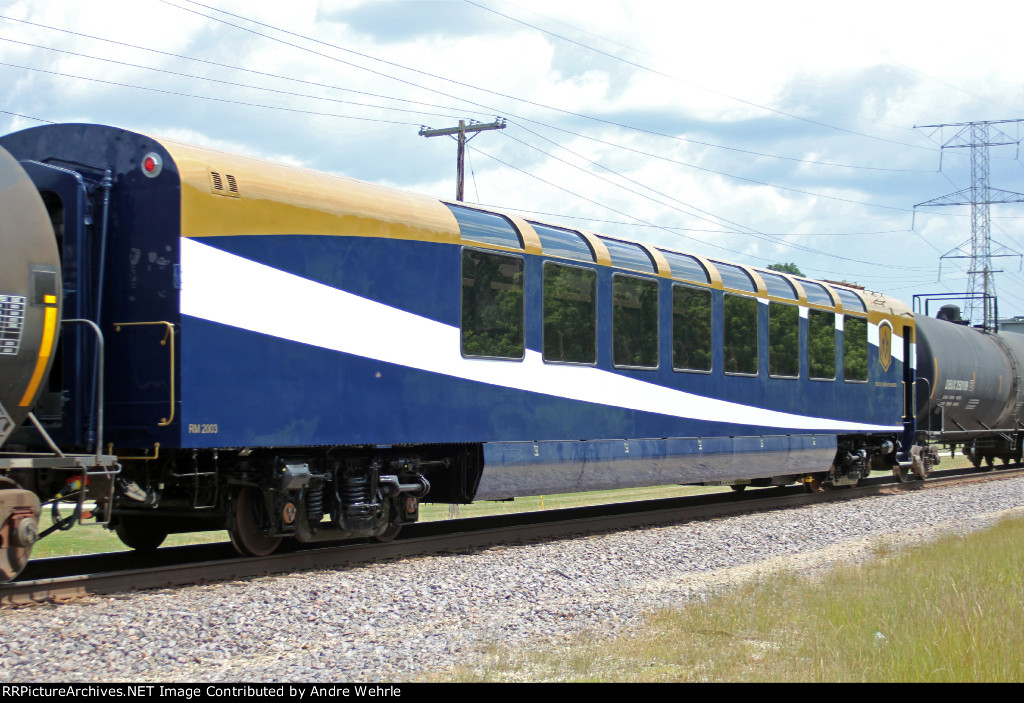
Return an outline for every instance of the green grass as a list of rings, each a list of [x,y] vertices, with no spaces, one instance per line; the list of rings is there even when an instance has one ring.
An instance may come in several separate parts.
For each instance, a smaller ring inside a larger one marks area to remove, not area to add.
[[[639,629],[612,641],[592,636],[581,637],[556,651],[525,652],[495,648],[486,669],[456,671],[454,680],[494,681],[695,682],[699,681],[816,682],[965,682],[1024,681],[1024,555],[1024,519],[1005,520],[991,529],[894,554],[883,542],[874,561],[863,565],[843,565],[818,578],[807,578],[784,572],[717,594],[706,601],[650,615]]]
[[[456,517],[463,518],[556,509],[692,495],[712,492],[729,491],[726,487],[675,486],[654,487],[518,498],[514,501],[485,501],[468,505],[455,506]],[[83,525],[75,525],[70,531],[54,533],[37,543],[33,550],[32,558],[40,558],[127,550],[114,533],[96,524],[88,523]],[[166,546],[228,541],[228,534],[224,531],[169,535]],[[428,504],[421,505],[420,522],[451,519],[452,508],[445,504]],[[942,469],[969,465],[967,459],[959,455],[951,462],[948,452],[943,455]],[[51,525],[48,508],[42,519],[43,530]],[[72,508],[68,506],[63,508],[65,516]]]
[[[33,548],[31,555],[32,559],[124,551],[130,551],[112,531],[91,521],[84,524],[75,524],[70,530],[55,532],[38,542]],[[226,531],[169,534],[163,546],[174,546],[228,541],[228,535]],[[41,522],[44,530],[52,524],[48,510],[44,512]],[[65,514],[71,512],[69,506]]]
[[[728,490],[722,487],[668,486],[658,487],[519,498],[514,501],[485,501],[468,505],[456,506],[458,518],[525,512],[673,497]],[[72,529],[53,533],[36,544],[32,553],[32,558],[40,558],[120,551],[128,550],[114,532],[94,523],[87,522],[81,525],[75,524]],[[224,542],[229,540],[226,530],[169,535],[163,546]],[[445,504],[423,504],[419,521],[451,520],[449,505]],[[48,508],[41,521],[43,530],[52,525]],[[71,505],[62,507],[66,516],[72,509]]]
[[[729,487],[675,486],[660,486],[544,496],[520,497],[512,501],[484,501],[467,505],[456,506],[457,517],[463,518],[569,508],[649,500],[727,491]],[[451,519],[450,506],[443,504],[422,504],[420,514],[420,522]]]

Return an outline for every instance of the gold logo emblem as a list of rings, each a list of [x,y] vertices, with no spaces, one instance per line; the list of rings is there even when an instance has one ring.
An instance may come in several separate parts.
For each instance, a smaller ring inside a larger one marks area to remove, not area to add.
[[[890,323],[884,321],[879,324],[879,345],[878,343],[879,362],[884,371],[888,371],[892,361],[892,339],[893,331]]]

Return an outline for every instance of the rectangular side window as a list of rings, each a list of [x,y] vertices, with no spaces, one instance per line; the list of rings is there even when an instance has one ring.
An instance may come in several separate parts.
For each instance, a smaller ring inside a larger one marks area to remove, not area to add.
[[[710,290],[691,288],[679,285],[673,285],[673,369],[680,370],[710,371],[712,366],[711,306],[712,295]]]
[[[543,296],[544,314],[544,345],[543,357],[545,361],[596,364],[596,272],[589,269],[546,262],[544,268]]]
[[[866,381],[868,377],[868,358],[867,319],[859,317],[845,316],[843,340],[844,352],[844,378],[848,381]]]
[[[831,380],[835,378],[835,313],[819,310],[810,310],[808,318],[808,337],[809,375],[811,379]]]
[[[658,366],[658,281],[616,274],[613,278],[612,293],[613,323],[613,364],[619,366],[654,368]]]
[[[724,338],[723,343],[724,369],[726,373],[756,375],[758,371],[758,339],[759,335],[758,314],[758,301],[754,298],[725,294],[724,299]]]
[[[771,302],[769,306],[769,367],[770,375],[782,377],[798,377],[800,369],[799,360],[799,310],[797,306]]]
[[[464,248],[462,258],[461,348],[463,355],[511,359],[523,359],[525,350],[524,333],[524,303],[523,286],[524,260],[520,257],[490,253]]]

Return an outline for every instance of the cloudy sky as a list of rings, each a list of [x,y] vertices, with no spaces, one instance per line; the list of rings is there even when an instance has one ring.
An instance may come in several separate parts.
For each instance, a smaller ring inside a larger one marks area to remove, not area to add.
[[[1024,3],[998,1],[969,16],[962,3],[926,2],[660,2],[645,0],[292,0],[277,3],[230,0],[0,0],[0,134],[52,121],[97,122],[191,141],[447,198],[454,198],[455,141],[417,136],[420,127],[451,127],[461,120],[507,119],[507,129],[480,133],[470,143],[465,200],[524,213],[530,217],[757,266],[791,261],[813,277],[851,281],[910,301],[912,294],[965,290],[969,259],[946,258],[971,238],[970,207],[914,207],[971,187],[970,149],[950,148],[960,128],[914,128],[929,125],[1024,118],[1024,73],[1020,69]],[[992,124],[989,137],[1015,143],[990,149],[991,188],[1024,193],[1024,165],[1017,147],[1024,124]],[[1024,203],[991,206],[993,254],[1024,252]],[[1024,314],[1024,274],[1017,256],[993,259],[1002,316]]]

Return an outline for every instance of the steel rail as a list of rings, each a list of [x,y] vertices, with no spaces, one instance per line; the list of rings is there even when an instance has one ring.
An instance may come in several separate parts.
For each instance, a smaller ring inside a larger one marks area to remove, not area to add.
[[[863,486],[807,494],[801,487],[758,489],[741,493],[726,493],[444,521],[428,522],[406,527],[401,537],[390,543],[367,542],[323,546],[276,554],[263,558],[224,557],[227,545],[199,545],[158,550],[165,560],[187,559],[187,563],[162,563],[148,567],[31,578],[32,574],[80,562],[89,571],[107,555],[92,555],[38,560],[29,565],[22,577],[31,577],[0,586],[0,604],[11,605],[50,601],[59,602],[87,596],[186,586],[299,571],[324,570],[386,560],[489,547],[532,540],[556,539],[596,533],[688,522],[726,516],[850,500],[909,491],[936,489],[962,482],[1000,480],[1024,476],[1024,468],[1009,468],[996,471],[957,470],[923,481],[896,482],[889,478],[868,479]],[[111,556],[126,564],[139,565],[140,554],[120,553]]]

